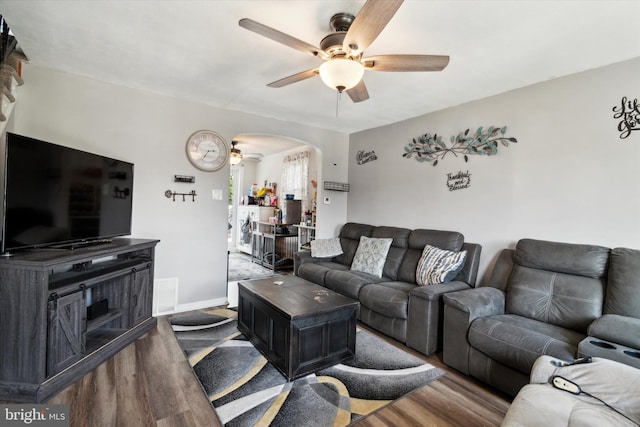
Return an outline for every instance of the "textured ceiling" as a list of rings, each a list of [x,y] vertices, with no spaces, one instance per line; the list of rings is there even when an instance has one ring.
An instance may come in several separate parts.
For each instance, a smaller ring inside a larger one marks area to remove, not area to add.
[[[640,2],[608,0],[566,1],[407,0],[364,55],[396,53],[445,54],[452,58],[443,72],[395,73],[366,71],[364,78],[370,95],[369,100],[355,105],[345,94],[339,102],[336,118],[337,95],[317,77],[277,89],[266,87],[267,83],[319,65],[321,60],[292,49],[239,27],[238,20],[248,17],[316,46],[330,32],[329,19],[336,12],[358,13],[364,0],[316,0],[294,1],[238,0],[229,1],[167,0],[0,0],[0,12],[9,24],[31,63],[82,75],[120,85],[142,89],[216,106],[348,133],[373,128],[561,76],[640,56],[640,33],[637,26]]]

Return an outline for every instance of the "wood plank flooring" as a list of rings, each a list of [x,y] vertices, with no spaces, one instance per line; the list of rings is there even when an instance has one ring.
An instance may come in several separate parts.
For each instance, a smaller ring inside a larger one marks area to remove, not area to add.
[[[218,419],[179,347],[166,318],[158,318],[157,327],[88,374],[50,399],[47,403],[64,403],[70,405],[71,427],[152,426],[168,427],[195,426],[220,426]],[[500,393],[487,388],[470,378],[453,371],[442,363],[440,355],[424,356],[401,345],[390,339],[386,340],[447,371],[446,375],[373,414],[356,424],[359,427],[408,426],[499,426],[510,403],[510,398]]]

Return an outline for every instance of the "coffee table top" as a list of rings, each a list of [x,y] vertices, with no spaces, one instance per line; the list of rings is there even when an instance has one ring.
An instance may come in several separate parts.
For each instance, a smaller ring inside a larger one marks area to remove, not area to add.
[[[238,286],[260,298],[285,314],[292,319],[335,310],[343,307],[358,306],[358,301],[342,295],[331,290],[298,277],[286,275],[288,276],[274,276],[267,278],[248,281],[240,281]],[[273,282],[283,282],[281,285]]]

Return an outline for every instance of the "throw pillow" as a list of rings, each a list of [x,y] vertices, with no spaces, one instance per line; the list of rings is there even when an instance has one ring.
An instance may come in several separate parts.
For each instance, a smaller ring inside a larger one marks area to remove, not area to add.
[[[392,238],[369,238],[362,235],[351,266],[351,270],[368,273],[377,277],[381,277],[388,252],[393,240]]]
[[[323,258],[334,257],[339,255],[343,253],[341,245],[340,240],[337,236],[336,238],[324,239],[318,239],[310,241],[311,253],[311,257],[318,257]]]
[[[416,283],[419,285],[427,285],[445,283],[453,280],[462,269],[466,258],[466,250],[457,252],[441,249],[430,245],[426,245],[417,266],[416,277]]]

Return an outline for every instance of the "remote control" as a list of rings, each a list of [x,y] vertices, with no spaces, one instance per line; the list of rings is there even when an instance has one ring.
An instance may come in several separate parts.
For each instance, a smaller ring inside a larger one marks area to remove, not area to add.
[[[553,386],[559,389],[564,390],[573,394],[578,395],[581,393],[580,387],[576,384],[567,379],[560,376],[552,376],[552,382]]]
[[[592,361],[591,357],[584,357],[576,359],[575,359],[571,362],[569,362],[569,365],[574,365],[578,364],[591,363]]]

